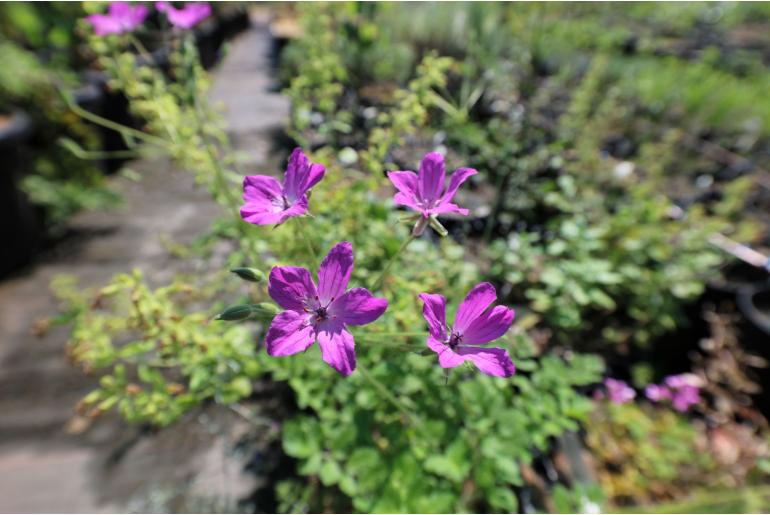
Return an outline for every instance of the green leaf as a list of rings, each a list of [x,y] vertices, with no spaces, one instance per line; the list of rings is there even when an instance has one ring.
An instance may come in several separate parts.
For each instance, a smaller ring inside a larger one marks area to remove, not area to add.
[[[518,501],[511,489],[503,487],[494,488],[489,494],[488,498],[490,505],[496,509],[504,513],[517,513],[519,509]]]
[[[322,465],[319,472],[319,477],[324,485],[329,486],[335,484],[340,480],[342,473],[340,466],[336,461],[327,460]]]

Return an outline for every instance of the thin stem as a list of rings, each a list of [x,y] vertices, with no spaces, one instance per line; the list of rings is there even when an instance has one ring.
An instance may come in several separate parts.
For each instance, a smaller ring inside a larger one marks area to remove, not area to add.
[[[240,215],[239,202],[237,198],[230,189],[225,172],[218,157],[213,144],[206,144],[206,150],[209,161],[214,173],[216,187],[215,197],[220,196],[217,200],[220,202],[224,201],[231,210],[237,229],[241,234],[255,263],[258,261],[258,255],[252,241],[246,226]],[[198,123],[198,130],[201,129],[200,124],[201,122],[196,115],[196,120]],[[217,196],[216,193],[221,193]]]
[[[381,286],[384,279],[387,273],[398,257],[415,238],[417,237],[412,234],[410,234],[409,238],[405,241],[394,255],[390,259],[379,275],[373,283],[371,289],[376,292]]]
[[[147,63],[148,66],[154,64],[154,59],[144,45],[135,37],[131,34],[129,34],[129,40],[134,47],[137,51]]]
[[[128,35],[129,40],[142,58],[146,61],[145,66],[152,67],[156,64],[155,60],[140,41],[131,34]],[[179,134],[174,125],[170,121],[164,106],[163,110],[158,109],[158,115],[165,127],[166,131],[175,143],[179,138]],[[166,82],[162,76],[159,77],[157,74],[153,76],[153,86],[158,92],[158,94],[162,94],[167,88]],[[116,63],[116,69],[125,85],[129,83],[122,75],[120,66]]]
[[[316,250],[314,246],[305,226],[305,222],[299,218],[297,220],[297,224],[299,228],[299,231],[308,248],[308,250],[313,261],[312,265],[315,266],[318,262],[318,255]]]
[[[417,427],[419,426],[419,418],[414,414],[400,401],[378,380],[365,368],[360,366],[360,364],[356,367],[361,373],[363,377],[369,381],[379,392],[379,393],[395,407],[409,420],[411,424]]]
[[[63,93],[64,99],[70,109],[77,115],[87,120],[104,127],[124,134],[128,134],[136,138],[152,144],[166,148],[170,146],[169,142],[159,137],[145,133],[127,126],[117,123],[102,117],[80,107],[72,100],[68,94]]]

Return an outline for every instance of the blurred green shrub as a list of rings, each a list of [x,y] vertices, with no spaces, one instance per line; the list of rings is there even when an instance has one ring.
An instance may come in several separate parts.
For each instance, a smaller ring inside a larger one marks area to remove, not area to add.
[[[45,60],[40,52],[28,49],[2,35],[0,39],[0,60],[4,63],[0,70],[0,112],[24,110],[33,120],[35,135],[30,143],[32,156],[21,185],[31,200],[45,210],[47,226],[55,231],[61,229],[61,224],[74,213],[84,209],[111,208],[119,204],[120,196],[107,187],[102,172],[91,162],[78,158],[60,144],[61,139],[76,140],[81,147],[94,150],[99,144],[98,131],[72,114],[62,97],[62,91],[72,91],[79,86],[76,71],[67,67],[69,61]],[[1,19],[18,17],[35,19],[32,4],[10,2],[0,7]],[[41,33],[47,33],[43,20],[40,26],[35,26],[40,33],[28,27],[19,36],[26,35],[36,43],[58,55],[59,49],[46,46],[48,41]],[[67,13],[72,16],[80,11],[63,8],[62,17]]]
[[[703,481],[716,466],[715,461],[707,451],[708,447],[704,437],[683,417],[670,410],[661,410],[647,406],[641,407],[631,403],[616,405],[607,403],[597,410],[586,424],[587,437],[586,442],[593,455],[603,464],[598,473],[598,479],[606,495],[621,504],[636,503],[673,497],[696,486],[703,487]]]

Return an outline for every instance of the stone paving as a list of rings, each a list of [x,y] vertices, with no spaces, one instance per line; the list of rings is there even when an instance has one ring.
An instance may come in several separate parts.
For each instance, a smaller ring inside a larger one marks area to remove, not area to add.
[[[255,479],[242,472],[245,458],[232,455],[232,445],[243,425],[237,417],[214,407],[157,433],[126,426],[113,416],[103,417],[86,430],[73,435],[71,422],[75,403],[96,383],[70,365],[63,354],[68,329],[59,327],[37,337],[32,330],[36,321],[55,313],[56,303],[48,289],[51,279],[60,273],[74,274],[84,287],[100,286],[116,273],[141,267],[152,284],[163,284],[184,264],[170,254],[164,242],[168,239],[185,245],[204,233],[221,210],[202,189],[195,186],[191,175],[173,168],[166,159],[152,158],[129,165],[143,176],[139,183],[117,177],[113,183],[125,195],[125,206],[117,211],[85,213],[75,217],[69,226],[78,235],[14,277],[0,283],[0,512],[76,512],[213,510],[217,506],[235,509],[235,502],[253,489]],[[271,135],[278,131],[288,113],[288,103],[272,86],[269,54],[271,41],[264,20],[254,15],[251,28],[233,40],[226,58],[214,71],[211,98],[224,104],[226,120],[237,149],[248,156],[245,172],[276,166],[277,158],[271,152]]]

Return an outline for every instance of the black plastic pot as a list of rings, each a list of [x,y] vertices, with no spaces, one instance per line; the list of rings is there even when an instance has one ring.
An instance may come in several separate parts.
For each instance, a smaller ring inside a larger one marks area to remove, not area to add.
[[[195,31],[195,38],[201,64],[204,69],[209,69],[217,63],[220,48],[224,41],[224,36],[215,20],[210,18],[199,25]]]
[[[103,117],[104,115],[105,92],[102,85],[91,81],[86,80],[84,84],[72,92],[73,99],[80,108]],[[109,173],[109,166],[106,159],[102,159],[94,163],[97,168],[103,173]],[[93,125],[99,136],[99,148],[104,149],[104,137],[105,129],[100,126]]]
[[[36,210],[19,186],[23,172],[24,156],[23,152],[24,144],[32,134],[32,123],[27,115],[17,111],[9,114],[0,125],[0,161],[2,165],[0,172],[0,241],[4,249],[0,254],[0,278],[29,262],[32,258],[42,239],[42,225]]]
[[[762,284],[758,284],[741,288],[736,295],[736,303],[743,314],[755,329],[770,337],[770,281],[767,281]]]
[[[130,114],[128,100],[121,92],[111,90],[107,85],[108,78],[103,72],[95,71],[88,71],[83,75],[86,83],[80,90],[80,99],[76,92],[76,100],[81,107],[112,121],[129,127],[138,128],[140,124],[136,118]],[[128,150],[128,146],[119,132],[99,126],[100,137],[102,144],[102,149],[108,152],[116,152]],[[128,159],[122,158],[108,158],[104,160],[103,168],[106,174],[111,174],[120,170]]]

